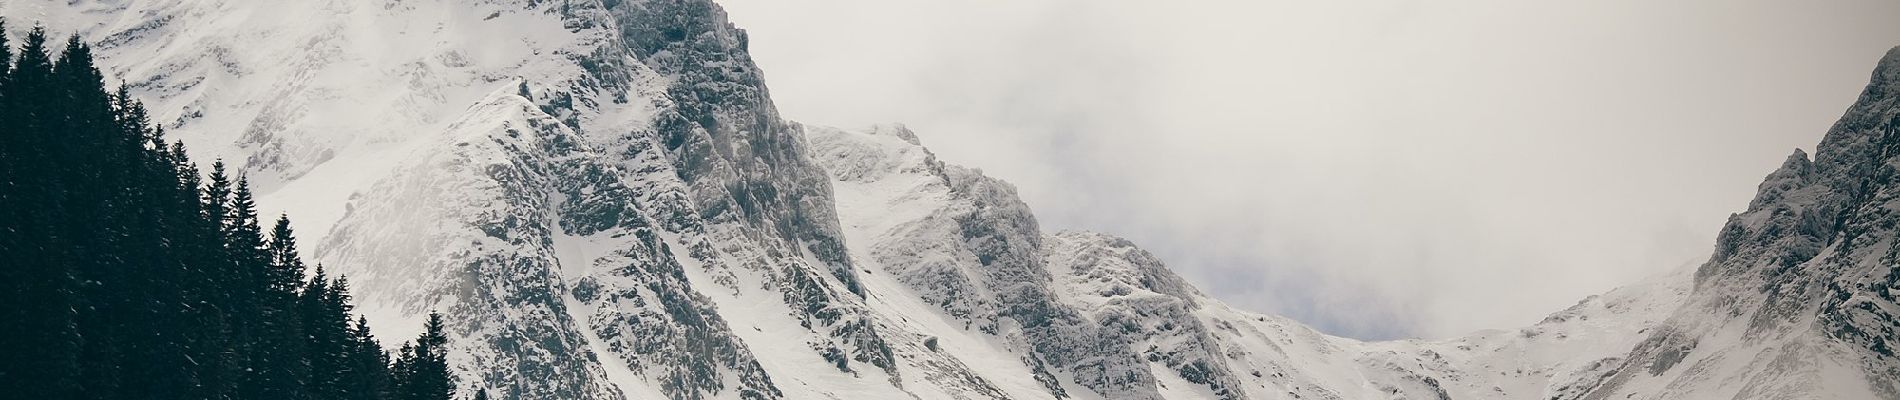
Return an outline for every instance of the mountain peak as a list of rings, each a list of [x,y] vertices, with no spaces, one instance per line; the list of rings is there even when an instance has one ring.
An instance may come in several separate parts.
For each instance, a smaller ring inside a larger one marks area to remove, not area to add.
[[[100,43],[101,68],[121,77],[177,138],[274,181],[258,188],[313,232],[317,260],[352,278],[362,311],[379,326],[444,309],[464,383],[520,399],[728,398],[1113,399],[1440,398],[1766,398],[1776,387],[1818,394],[1813,360],[1860,368],[1876,386],[1900,387],[1892,325],[1899,274],[1889,267],[1899,224],[1900,178],[1891,159],[1900,153],[1900,46],[1884,55],[1864,93],[1811,155],[1798,149],[1768,176],[1748,210],[1733,217],[1691,294],[1684,280],[1637,286],[1591,298],[1530,328],[1441,341],[1364,342],[1328,336],[1284,318],[1241,312],[1205,295],[1150,253],[1119,237],[1087,232],[1048,233],[1009,183],[940,160],[902,123],[847,131],[781,119],[740,31],[711,0],[409,2],[384,8],[369,0],[124,2],[16,0],[0,8],[14,18],[37,18]],[[1763,380],[1779,386],[1728,385]]]
[[[865,133],[876,135],[887,135],[896,137],[910,144],[921,146],[920,141],[914,132],[904,124],[898,123],[885,123],[883,124],[874,124],[864,130]]]
[[[1900,46],[1895,46],[1888,51],[1879,62],[1876,71],[1876,80],[1882,80],[1881,78],[1889,82],[1900,81]]]

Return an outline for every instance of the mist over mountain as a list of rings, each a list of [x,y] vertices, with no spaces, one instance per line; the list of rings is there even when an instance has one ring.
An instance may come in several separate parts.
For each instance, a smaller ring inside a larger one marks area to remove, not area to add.
[[[431,311],[440,311],[447,368],[459,377],[457,395],[517,399],[979,399],[1900,399],[1900,362],[1895,355],[1900,269],[1896,269],[1896,153],[1900,153],[1900,48],[1875,65],[1868,87],[1810,155],[1798,151],[1765,178],[1754,201],[1722,227],[1707,264],[1584,299],[1530,326],[1438,340],[1363,341],[1327,335],[1291,319],[1237,309],[1203,293],[1138,244],[1108,233],[1046,230],[1012,184],[937,157],[913,130],[897,123],[848,129],[803,124],[781,117],[748,50],[749,36],[709,0],[251,0],[82,1],[21,0],[0,4],[11,37],[34,21],[92,44],[102,76],[121,81],[159,129],[189,145],[197,159],[219,158],[248,180],[261,214],[282,213],[297,221],[305,255],[348,280],[356,311],[385,338],[413,337]]]

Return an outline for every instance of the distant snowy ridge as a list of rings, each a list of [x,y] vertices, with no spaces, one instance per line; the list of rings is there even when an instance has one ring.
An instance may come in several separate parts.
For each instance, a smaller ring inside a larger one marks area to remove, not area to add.
[[[1809,158],[1798,153],[1764,183],[1759,197],[1728,223],[1708,265],[1585,299],[1531,327],[1435,341],[1364,342],[1325,335],[1289,319],[1240,311],[1207,296],[1130,241],[1099,233],[1045,231],[1010,184],[937,159],[911,130],[895,124],[854,130],[798,125],[778,116],[745,37],[710,0],[19,0],[0,4],[15,30],[37,21],[96,42],[107,74],[121,78],[200,159],[223,157],[249,175],[266,203],[292,216],[320,262],[350,277],[375,326],[407,327],[430,308],[448,312],[463,384],[505,399],[735,398],[750,399],[1677,399],[1900,399],[1896,295],[1893,155],[1900,145],[1900,49],[1883,60],[1866,92]]]
[[[936,305],[935,317],[964,328],[957,334],[1001,339],[1029,354],[1028,364],[1049,371],[1068,395],[1079,397],[1276,399],[1281,398],[1473,398],[1488,399],[1545,398],[1548,390],[1582,376],[1623,354],[1687,294],[1688,276],[1672,277],[1590,298],[1531,327],[1443,341],[1364,342],[1329,336],[1288,319],[1239,311],[1200,293],[1149,253],[1120,238],[1088,232],[1036,233],[1036,221],[1008,184],[938,160],[905,127],[892,125],[853,131],[825,128],[807,128],[819,163],[832,172],[839,211],[855,257],[905,286],[900,292]],[[1029,277],[990,278],[1018,268]],[[1033,252],[1037,257],[1011,259],[1019,252]],[[1062,331],[1059,335],[1038,334],[1039,328]],[[1015,286],[1018,296],[998,295]],[[1033,290],[1016,285],[1034,281]]]

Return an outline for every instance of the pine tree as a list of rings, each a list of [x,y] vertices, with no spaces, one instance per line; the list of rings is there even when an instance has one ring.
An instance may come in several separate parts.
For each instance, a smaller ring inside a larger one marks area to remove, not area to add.
[[[240,176],[225,209],[224,228],[230,261],[241,269],[236,278],[244,280],[244,287],[238,289],[246,291],[259,291],[267,284],[264,279],[272,268],[272,258],[259,223],[255,202],[247,179]],[[255,299],[243,299],[248,307],[259,307]]]
[[[450,400],[454,395],[456,379],[448,370],[446,356],[447,335],[441,313],[431,312],[425,324],[425,332],[412,342],[404,345],[395,368],[398,381],[398,400]]]
[[[302,320],[298,313],[298,287],[300,283],[302,261],[298,260],[287,218],[280,218],[269,241],[264,238],[248,178],[239,178],[233,193],[226,220],[226,235],[232,263],[240,272],[235,276],[244,282],[233,290],[240,301],[235,305],[246,312],[244,333],[249,340],[246,344],[247,389],[241,391],[247,398],[300,399],[307,397],[309,363]]]
[[[243,283],[235,277],[241,272],[230,260],[226,219],[233,185],[223,162],[217,159],[213,165],[201,192],[202,217],[210,226],[209,237],[204,237],[207,254],[202,254],[196,264],[195,284],[201,297],[199,303],[206,327],[200,347],[205,352],[200,374],[203,395],[221,398],[239,397],[238,387],[244,365],[239,355],[249,350],[241,347],[247,342],[242,330],[245,326],[240,317],[245,311],[237,305],[238,297],[234,292]]]
[[[390,358],[370,331],[367,319],[359,316],[351,331],[351,352],[348,358],[350,369],[346,381],[350,394],[346,399],[353,400],[378,400],[394,398],[393,394]]]
[[[221,161],[214,162],[211,172],[205,175],[190,161],[186,147],[181,142],[173,144],[171,153],[178,172],[177,183],[185,198],[177,199],[179,210],[190,209],[182,214],[177,244],[188,267],[180,272],[180,290],[186,298],[184,311],[187,319],[198,326],[181,344],[184,355],[193,361],[192,381],[188,398],[230,398],[235,395],[235,384],[238,372],[231,350],[234,344],[227,287],[232,270],[227,264],[221,218],[231,189]]]
[[[15,183],[21,149],[16,145],[18,132],[11,128],[7,113],[0,112],[0,178],[0,198],[0,205],[15,205],[21,192]],[[5,88],[11,69],[12,56],[11,45],[4,34],[0,34],[0,106],[8,105],[8,97]],[[0,248],[17,249],[23,234],[16,229],[0,229]],[[0,227],[15,227],[22,226],[16,217],[17,212],[0,212]],[[6,32],[5,18],[0,18],[0,33]],[[7,286],[0,286],[0,290],[7,290],[12,288]],[[8,316],[11,314],[0,314],[0,316]],[[0,330],[0,334],[8,333]],[[7,277],[0,274],[0,278]]]
[[[277,293],[294,294],[298,291],[304,278],[304,264],[299,253],[288,215],[280,215],[271,232],[268,248],[271,268],[267,278],[268,286]]]
[[[3,269],[7,275],[0,277],[6,297],[6,331],[0,331],[0,348],[12,361],[0,368],[0,387],[10,388],[9,394],[23,398],[70,398],[78,394],[82,341],[77,323],[78,285],[73,268],[72,242],[66,235],[72,230],[61,224],[66,206],[54,156],[55,136],[46,127],[59,116],[44,101],[57,93],[45,45],[46,37],[43,28],[35,27],[27,36],[14,68],[1,85],[6,93],[4,111],[13,170],[9,177],[13,184],[0,207],[12,215],[5,243],[11,251],[8,257],[15,266]]]
[[[264,331],[273,323],[264,278],[271,271],[270,257],[257,216],[256,206],[246,177],[239,177],[224,210],[223,228],[228,264],[233,268],[232,281],[227,289],[238,325],[239,345],[245,348],[240,358],[247,359],[270,356],[262,348],[253,348],[266,339]],[[269,365],[259,364],[245,364],[245,369],[253,371]],[[265,393],[250,392],[248,398]]]
[[[326,273],[320,265],[315,276],[299,299],[300,311],[303,315],[306,328],[306,344],[311,362],[309,373],[310,392],[314,397],[338,399],[347,398],[354,386],[350,382],[352,369],[356,367],[352,362],[356,347],[354,334],[351,330],[349,314],[350,308],[347,281],[342,279],[328,280]]]
[[[106,200],[118,187],[127,163],[114,157],[123,154],[116,151],[127,139],[116,124],[111,97],[104,89],[103,76],[93,63],[90,47],[77,36],[71,36],[54,64],[52,85],[57,88],[46,103],[54,110],[48,114],[57,116],[47,124],[59,137],[53,138],[55,155],[64,168],[56,169],[68,183],[65,188],[70,203],[96,212],[72,213],[67,217],[77,218],[79,223],[68,225],[81,234],[97,234],[109,238],[111,233],[99,230],[112,227],[101,223],[100,218],[113,212]]]
[[[120,339],[122,356],[118,394],[134,389],[147,392],[151,398],[177,398],[183,394],[175,371],[186,370],[186,360],[178,357],[173,344],[183,339],[181,332],[191,327],[181,324],[177,306],[181,301],[173,272],[185,266],[177,258],[168,256],[167,226],[175,225],[166,210],[174,175],[158,131],[150,129],[143,108],[122,86],[114,96],[115,119],[122,141],[116,150],[125,170],[123,190],[112,199],[120,211],[111,217],[123,222],[125,242],[122,293],[125,301],[115,322],[123,335]]]
[[[118,392],[122,379],[126,346],[134,332],[124,323],[135,318],[142,285],[131,264],[149,260],[127,257],[136,253],[138,245],[133,229],[144,215],[135,214],[125,196],[130,187],[127,173],[136,162],[138,140],[125,136],[125,129],[117,124],[118,117],[111,94],[103,91],[103,77],[93,63],[90,47],[75,35],[67,40],[53,67],[52,95],[45,102],[50,105],[46,127],[60,136],[51,139],[50,154],[64,166],[53,171],[66,213],[58,224],[70,252],[73,273],[78,282],[75,312],[75,324],[82,339],[80,353],[80,387],[87,397],[104,397]]]
[[[405,380],[393,380],[390,359],[359,315],[352,325],[348,280],[320,275],[305,285],[302,262],[288,218],[281,215],[267,237],[261,229],[248,179],[233,180],[222,162],[214,163],[207,177],[191,162],[183,143],[169,142],[125,86],[108,93],[92,60],[91,48],[76,37],[68,41],[56,61],[49,56],[44,29],[34,28],[16,57],[0,34],[0,247],[6,255],[0,276],[0,374],[0,397],[43,399],[333,399],[448,398],[455,381],[448,373],[441,316],[432,314],[429,332],[416,340],[402,363]]]
[[[229,175],[227,174],[225,165],[222,160],[216,160],[208,177],[209,181],[205,182],[203,206],[206,208],[204,214],[219,222],[222,233],[224,219],[228,212],[227,212],[232,186]]]
[[[182,146],[167,146],[162,129],[151,129],[143,107],[122,87],[117,96],[121,115],[119,119],[125,136],[139,138],[143,144],[133,147],[142,154],[126,201],[139,223],[127,236],[142,239],[127,260],[138,262],[127,271],[138,275],[127,285],[134,298],[127,316],[122,322],[125,331],[134,333],[126,338],[125,364],[119,398],[180,399],[194,398],[198,382],[195,365],[200,350],[195,345],[203,326],[197,323],[192,306],[193,298],[190,272],[204,241],[197,232],[209,232],[209,224],[200,216],[194,168],[188,171],[179,169],[187,166]],[[193,174],[193,180],[186,182],[180,179],[186,173]]]
[[[15,183],[16,170],[21,167],[16,164],[23,155],[19,154],[20,148],[16,145],[18,132],[12,128],[7,113],[0,112],[0,177],[8,177],[0,180],[0,204],[13,204],[21,193]],[[13,57],[10,44],[5,34],[0,34],[0,106],[7,105],[9,100],[5,88],[11,72],[11,64]],[[0,246],[10,246],[5,248],[16,248],[18,237],[22,234],[15,229],[2,229],[0,233]],[[0,212],[0,226],[11,227],[21,226],[20,221],[16,221],[14,212]],[[6,32],[5,18],[0,18],[0,33]]]

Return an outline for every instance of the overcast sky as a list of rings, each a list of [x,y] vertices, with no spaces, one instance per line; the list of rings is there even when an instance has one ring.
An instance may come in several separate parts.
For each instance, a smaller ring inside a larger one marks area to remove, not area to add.
[[[1157,254],[1208,293],[1244,309],[1291,316],[1331,333],[1363,338],[1448,337],[1479,329],[1523,327],[1588,295],[1704,261],[1723,220],[1746,205],[1760,180],[1796,148],[1810,149],[1862,88],[1876,59],[1900,40],[1900,3],[1889,0],[1817,1],[1406,1],[1402,0],[1179,2],[1167,1],[723,0],[735,23],[751,32],[751,48],[785,117],[810,123],[850,127],[881,122],[906,122],[942,158],[1014,182],[1048,229],[1087,229],[1125,236]]]

